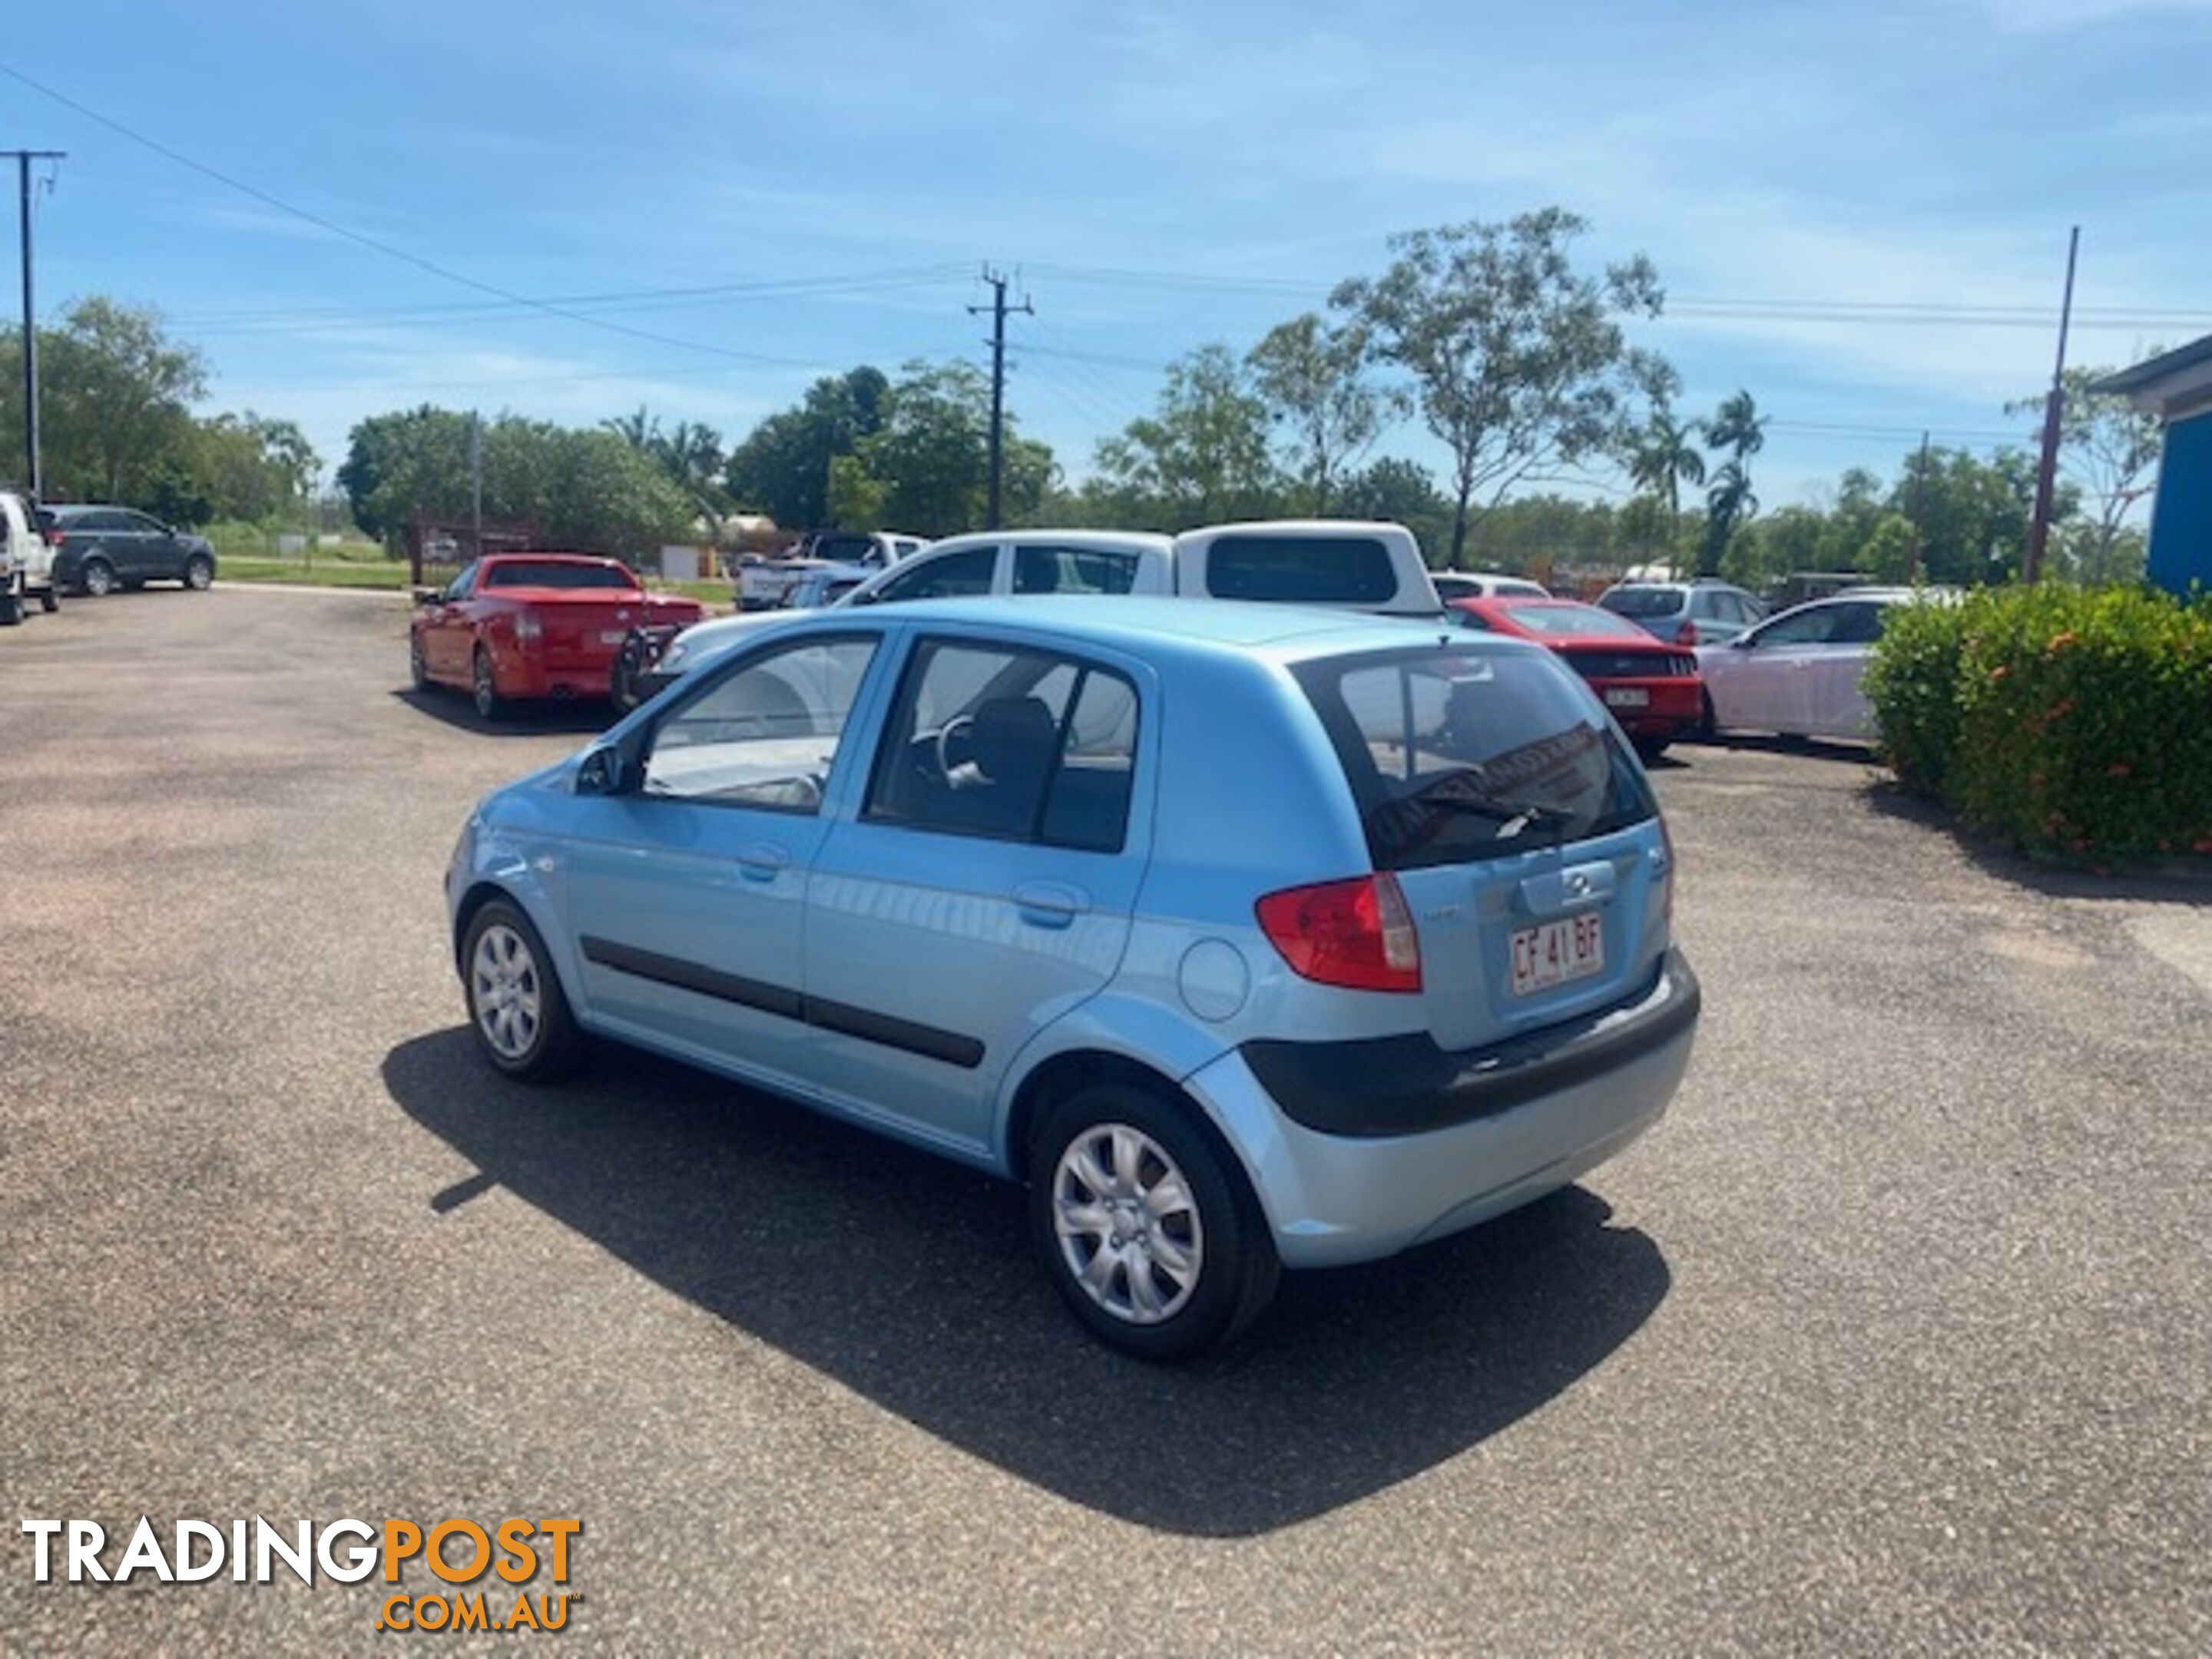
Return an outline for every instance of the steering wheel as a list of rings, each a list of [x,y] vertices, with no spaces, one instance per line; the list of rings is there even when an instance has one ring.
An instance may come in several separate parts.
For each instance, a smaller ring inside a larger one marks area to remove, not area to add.
[[[970,751],[962,759],[972,761],[972,740],[973,716],[964,714],[952,717],[939,727],[935,738],[935,757],[940,777],[948,781],[955,767],[961,763],[953,759],[952,750],[956,742],[965,744]]]

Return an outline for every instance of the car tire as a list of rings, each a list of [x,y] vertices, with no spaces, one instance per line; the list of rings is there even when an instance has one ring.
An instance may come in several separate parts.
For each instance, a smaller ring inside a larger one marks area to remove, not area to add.
[[[585,1046],[541,936],[519,907],[504,899],[486,902],[471,916],[462,942],[460,957],[470,1024],[481,1054],[503,1075],[531,1084],[551,1082],[574,1067]]]
[[[1086,1086],[1052,1103],[1041,1115],[1030,1139],[1028,1169],[1031,1236],[1045,1270],[1079,1322],[1106,1345],[1138,1358],[1163,1363],[1191,1358],[1249,1327],[1272,1299],[1282,1270],[1263,1216],[1240,1168],[1186,1104],[1143,1085],[1114,1081]]]
[[[409,654],[410,679],[413,689],[418,692],[426,692],[432,689],[432,683],[428,672],[422,641],[419,633],[410,632]]]
[[[20,624],[23,619],[23,605],[21,594],[11,589],[0,592],[0,627],[11,627]]]
[[[1709,690],[1701,690],[1701,717],[1694,735],[1700,742],[1711,743],[1717,739],[1719,733],[1715,708]]]
[[[490,721],[501,719],[507,706],[497,690],[495,670],[490,653],[480,643],[473,653],[471,676],[471,694],[476,712],[482,720]]]
[[[1632,742],[1639,758],[1647,766],[1656,762],[1662,757],[1669,746],[1671,739],[1667,738],[1635,738]]]
[[[211,587],[214,578],[213,562],[204,555],[195,554],[187,560],[183,574],[183,585],[187,591],[205,592]]]
[[[80,585],[85,595],[94,599],[106,598],[116,590],[116,578],[112,567],[104,559],[96,557],[87,560],[82,568],[80,574]]]
[[[58,588],[50,586],[40,593],[40,602],[42,613],[50,615],[58,612],[60,607],[60,595]]]

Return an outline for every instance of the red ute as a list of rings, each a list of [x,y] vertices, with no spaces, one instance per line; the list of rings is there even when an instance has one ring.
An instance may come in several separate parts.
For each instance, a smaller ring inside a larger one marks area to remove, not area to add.
[[[415,686],[451,685],[470,690],[480,715],[494,719],[510,702],[537,698],[596,698],[608,696],[611,667],[631,629],[644,623],[687,624],[702,619],[705,609],[695,600],[647,594],[636,575],[617,560],[580,555],[532,552],[486,556],[469,566],[441,592],[420,595],[410,629],[410,665]]]
[[[1686,648],[1661,641],[1628,619],[1593,605],[1566,599],[1504,597],[1455,601],[1449,608],[1460,613],[1462,626],[1536,641],[1550,647],[1589,682],[1647,760],[1656,757],[1671,742],[1702,723],[1702,685],[1694,655]]]

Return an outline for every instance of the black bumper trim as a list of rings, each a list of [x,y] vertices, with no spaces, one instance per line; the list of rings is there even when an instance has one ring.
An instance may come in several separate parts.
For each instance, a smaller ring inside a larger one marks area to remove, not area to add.
[[[1583,1084],[1658,1049],[1691,1028],[1698,1016],[1702,999],[1698,981],[1679,950],[1668,950],[1653,984],[1633,998],[1596,1012],[1478,1051],[1443,1051],[1426,1033],[1327,1043],[1255,1040],[1238,1050],[1262,1086],[1290,1120],[1316,1132],[1352,1138],[1378,1138],[1431,1132],[1504,1112],[1548,1093]]]

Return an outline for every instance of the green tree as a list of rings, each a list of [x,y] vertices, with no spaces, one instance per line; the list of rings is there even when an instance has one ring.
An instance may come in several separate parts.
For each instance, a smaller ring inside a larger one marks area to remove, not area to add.
[[[1618,444],[1622,410],[1649,365],[1630,350],[1620,318],[1657,315],[1663,298],[1654,268],[1641,254],[1593,276],[1576,270],[1571,246],[1588,228],[1583,219],[1552,206],[1502,223],[1474,222],[1395,236],[1388,244],[1395,258],[1382,276],[1340,283],[1331,301],[1369,326],[1377,356],[1410,375],[1414,404],[1450,454],[1454,510],[1449,562],[1462,564],[1472,507],[1479,491],[1491,506],[1522,481],[1577,465]]]
[[[723,474],[729,496],[747,507],[765,513],[787,528],[818,527],[829,522],[828,495],[830,462],[836,456],[854,453],[861,442],[882,428],[888,412],[890,382],[879,370],[864,365],[840,376],[825,377],[815,382],[797,406],[766,418],[730,453]]]
[[[635,450],[653,459],[694,503],[699,516],[718,521],[730,504],[720,478],[726,463],[719,432],[702,423],[684,422],[665,431],[643,405],[632,414],[603,421],[599,425]]]
[[[1923,574],[1931,582],[1970,585],[2003,580],[2017,574],[2024,556],[2035,491],[2035,462],[2020,449],[2000,448],[1986,462],[1967,451],[1937,446],[1907,454],[1887,501],[1887,507],[1921,525]],[[2054,497],[2053,523],[2062,525],[2072,518],[2080,503],[2078,489],[2063,482]]]
[[[95,295],[76,301],[63,313],[60,327],[40,329],[42,468],[49,496],[149,506],[157,479],[191,480],[191,405],[205,395],[207,367],[198,349],[169,337],[158,312]],[[23,453],[20,398],[0,398],[0,441],[11,458]],[[21,385],[21,340],[12,331],[0,347],[0,384]]]
[[[347,458],[336,472],[356,525],[368,535],[394,546],[416,513],[459,517],[471,506],[470,447],[472,418],[468,413],[424,406],[367,417],[351,429]],[[488,516],[500,517],[487,502]]]
[[[830,461],[826,514],[830,527],[854,531],[872,531],[882,526],[884,489],[858,454],[834,456]]]
[[[1872,534],[1875,525],[1887,510],[1885,489],[1878,477],[1863,467],[1848,468],[1838,481],[1833,506],[1825,516],[1818,540],[1816,556],[1797,568],[1837,572],[1856,570],[1860,552]]]
[[[2118,371],[2109,365],[2068,368],[2063,376],[2063,400],[2060,425],[2061,461],[2092,512],[2087,529],[2073,535],[2067,561],[2081,580],[2100,583],[2126,579],[2115,556],[2125,519],[2136,504],[2153,493],[2162,432],[2157,416],[2136,409],[2127,398],[2091,392],[2090,385]],[[2044,397],[2014,399],[2005,405],[2007,414],[2043,416]],[[2143,356],[2159,356],[2165,348],[2154,345]]]
[[[1153,415],[1132,422],[1121,434],[1099,443],[1097,465],[1112,488],[1126,489],[1146,501],[1157,528],[1176,529],[1229,518],[1259,515],[1271,510],[1279,499],[1279,482],[1269,449],[1267,409],[1237,359],[1225,346],[1210,343],[1171,364]]]
[[[1438,489],[1435,478],[1425,467],[1401,457],[1380,457],[1344,479],[1337,496],[1337,510],[1349,517],[1397,522],[1413,531],[1427,562],[1434,567],[1448,545],[1452,520],[1452,501]]]
[[[1655,406],[1644,425],[1631,440],[1628,458],[1629,473],[1634,483],[1666,507],[1667,539],[1670,547],[1680,538],[1680,485],[1701,486],[1705,477],[1705,458],[1694,441],[1696,426],[1678,420],[1663,401]]]
[[[1723,556],[1738,525],[1757,514],[1759,503],[1750,479],[1749,459],[1763,447],[1766,417],[1759,415],[1751,393],[1741,390],[1723,401],[1714,416],[1704,427],[1706,443],[1715,451],[1729,457],[1712,471],[1707,496],[1707,525],[1698,569],[1702,575],[1717,574]]]
[[[1868,574],[1884,583],[1899,584],[1910,580],[1914,558],[1917,533],[1910,519],[1893,511],[1879,519],[1856,555],[1852,568]]]
[[[1319,315],[1309,313],[1275,326],[1246,356],[1251,383],[1277,428],[1285,434],[1285,458],[1303,490],[1304,508],[1315,516],[1326,516],[1342,473],[1371,447],[1381,429],[1385,400],[1364,376],[1368,354],[1365,331],[1356,325],[1329,326]]]

